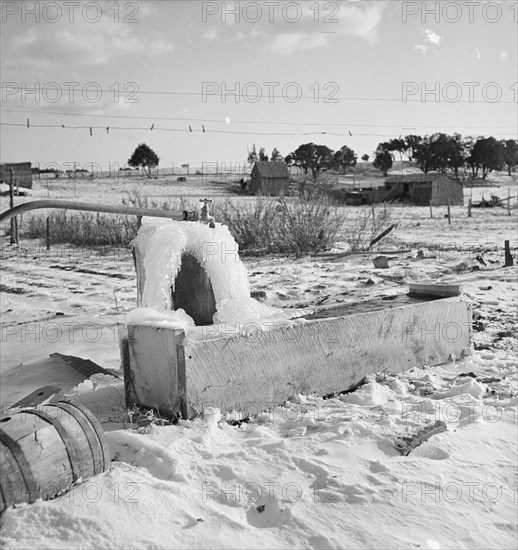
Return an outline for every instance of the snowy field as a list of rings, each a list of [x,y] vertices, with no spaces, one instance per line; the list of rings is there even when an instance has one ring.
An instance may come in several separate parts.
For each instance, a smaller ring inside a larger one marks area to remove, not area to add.
[[[209,408],[202,417],[172,425],[149,425],[136,428],[125,420],[123,383],[115,377],[98,375],[80,384],[74,379],[59,381],[68,395],[88,405],[101,420],[108,439],[112,463],[108,471],[81,484],[56,499],[7,510],[0,518],[2,546],[6,548],[371,548],[470,549],[517,548],[518,486],[517,451],[517,310],[518,210],[514,199],[510,218],[504,208],[476,209],[468,219],[466,207],[452,207],[452,224],[448,226],[445,207],[437,207],[431,220],[428,207],[391,206],[391,222],[400,224],[374,253],[344,256],[345,243],[332,254],[297,259],[281,257],[243,258],[252,291],[262,291],[262,303],[286,310],[288,315],[405,292],[407,282],[427,280],[461,283],[474,311],[474,348],[471,355],[434,367],[424,366],[396,375],[391,374],[391,365],[353,392],[325,399],[317,395],[298,395],[241,423],[225,422],[225,412]],[[1,237],[2,262],[1,297],[2,331],[0,389],[2,409],[49,382],[44,373],[35,378],[30,364],[56,352],[89,359],[108,369],[119,369],[118,333],[127,313],[136,307],[136,281],[131,253],[125,249],[102,251],[54,245],[49,253],[39,242],[22,241],[18,248],[9,246],[9,237]],[[126,187],[121,181],[36,184],[29,198],[48,198],[119,204]],[[230,198],[222,186],[201,182],[191,185],[159,181],[139,184],[142,193],[153,197]],[[396,448],[398,442],[441,419],[448,428],[403,457]],[[517,184],[510,181],[498,188],[465,189],[466,204],[469,197],[517,195]],[[371,260],[381,249],[393,257],[389,269],[375,269]],[[510,240],[516,266],[504,268],[503,239]],[[1,211],[7,208],[7,198],[0,198]],[[418,249],[424,250],[424,258],[416,258]]]

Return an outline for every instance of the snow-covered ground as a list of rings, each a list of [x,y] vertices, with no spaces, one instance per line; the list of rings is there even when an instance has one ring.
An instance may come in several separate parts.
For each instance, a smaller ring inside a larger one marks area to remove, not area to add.
[[[517,466],[517,266],[503,268],[503,239],[510,239],[517,260],[516,208],[508,218],[504,209],[473,210],[473,218],[466,218],[466,208],[454,207],[451,227],[443,216],[446,209],[437,208],[431,220],[427,208],[393,206],[391,221],[400,223],[393,236],[378,248],[405,251],[392,254],[389,270],[374,269],[371,254],[294,258],[244,258],[252,291],[262,291],[264,304],[285,309],[290,314],[404,292],[408,281],[431,280],[463,283],[465,296],[473,302],[475,347],[471,356],[434,367],[424,366],[393,376],[388,368],[353,392],[326,399],[316,395],[299,395],[244,422],[231,424],[214,408],[194,420],[161,426],[154,423],[136,428],[125,420],[122,381],[96,374],[88,385],[62,379],[68,394],[88,405],[102,420],[108,439],[112,462],[108,471],[87,481],[54,500],[8,509],[0,519],[2,545],[8,548],[517,548],[518,471]],[[56,352],[90,359],[106,368],[119,368],[118,329],[125,322],[125,313],[136,307],[136,287],[132,256],[127,250],[89,251],[56,245],[49,253],[37,243],[23,241],[17,250],[2,236],[1,318],[2,322],[0,397],[3,408],[45,384],[45,377],[29,379],[30,364]],[[403,457],[397,449],[397,443],[439,420],[448,427]],[[101,185],[77,187],[78,201],[120,203],[120,187],[101,194]],[[474,200],[483,193],[507,196],[507,187],[473,190]],[[72,199],[74,188],[48,191],[52,198]],[[193,198],[219,191],[208,186],[189,190]],[[47,196],[47,189],[37,184],[32,196]],[[424,260],[416,257],[417,247],[425,250]]]

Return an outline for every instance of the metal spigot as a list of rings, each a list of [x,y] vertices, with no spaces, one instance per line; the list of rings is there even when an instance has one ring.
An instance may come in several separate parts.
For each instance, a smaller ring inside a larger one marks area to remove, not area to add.
[[[202,204],[200,220],[199,221],[204,224],[208,224],[210,228],[215,228],[215,221],[214,217],[209,214],[209,205],[213,201],[210,199],[205,198],[203,199],[199,199],[199,202]]]

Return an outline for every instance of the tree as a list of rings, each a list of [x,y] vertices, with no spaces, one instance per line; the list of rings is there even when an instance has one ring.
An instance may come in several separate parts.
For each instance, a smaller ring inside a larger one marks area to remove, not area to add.
[[[410,160],[415,160],[415,155],[418,150],[422,147],[423,137],[416,135],[407,135],[404,139],[404,147],[405,147],[402,151],[407,157]]]
[[[259,160],[262,161],[269,161],[268,156],[265,152],[265,148],[263,147],[261,147],[259,151]]]
[[[258,155],[257,153],[255,144],[254,144],[251,151],[249,151],[247,159],[247,161],[250,165],[252,167],[258,159]]]
[[[127,164],[132,167],[137,168],[142,167],[145,173],[147,173],[148,177],[151,177],[150,168],[158,166],[159,158],[156,154],[150,147],[145,144],[139,144],[128,161]]]
[[[474,145],[476,140],[473,137],[469,136],[462,140],[463,147],[465,159],[465,167],[471,169],[471,175],[472,179],[476,179],[478,176],[479,168],[472,155]]]
[[[511,176],[512,169],[518,165],[518,140],[506,140],[501,143],[505,146],[504,157],[504,162],[506,163],[508,171],[508,175]]]
[[[486,179],[490,172],[494,170],[499,171],[503,169],[505,162],[505,146],[493,137],[481,138],[476,141],[471,152],[470,158],[470,162],[482,170],[482,179]]]
[[[274,147],[271,154],[270,159],[272,162],[281,161],[281,163],[284,159],[280,152],[279,152],[277,148]]]
[[[345,145],[334,154],[334,160],[337,167],[342,170],[343,173],[345,173],[348,166],[355,166],[357,162],[357,156],[353,150],[348,147]]]
[[[314,180],[317,180],[320,172],[333,166],[334,160],[333,155],[333,151],[326,146],[322,145],[317,145],[313,143],[308,143],[298,147],[296,151],[291,153],[286,157],[285,162],[289,165],[299,166],[303,171],[306,176],[310,170]]]
[[[384,176],[387,176],[388,170],[392,167],[393,163],[393,156],[390,150],[390,146],[388,142],[384,142],[379,144],[376,150],[373,165],[376,169],[378,169],[382,172]]]
[[[362,154],[361,160],[366,161],[364,162],[368,162],[368,161],[370,157],[368,154],[364,154],[363,156]]]
[[[444,172],[449,169],[455,172],[456,177],[458,177],[458,169],[463,166],[465,161],[464,154],[464,150],[461,137],[458,133],[452,136],[442,133],[438,133],[425,137],[421,145],[421,149],[427,148],[427,153],[420,154],[427,159],[427,168]]]

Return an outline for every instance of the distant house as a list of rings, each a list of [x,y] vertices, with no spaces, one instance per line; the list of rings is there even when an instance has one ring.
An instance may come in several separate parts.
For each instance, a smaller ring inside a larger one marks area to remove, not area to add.
[[[13,175],[13,183],[15,187],[17,186],[32,189],[32,171],[30,162],[25,162],[23,163],[10,163],[0,164],[0,182],[7,184],[9,184],[11,180],[11,168]]]
[[[253,194],[257,195],[276,196],[280,195],[289,196],[289,186],[290,176],[288,166],[283,162],[257,161],[252,169],[250,189]]]
[[[432,172],[427,174],[407,174],[390,176],[385,181],[385,188],[387,192],[383,200],[385,201],[400,200],[406,200],[414,203],[418,205],[430,205],[437,206],[450,204],[451,205],[463,205],[464,200],[463,195],[463,188],[462,184],[441,173]]]

